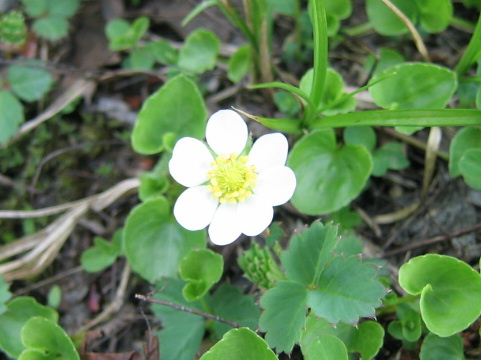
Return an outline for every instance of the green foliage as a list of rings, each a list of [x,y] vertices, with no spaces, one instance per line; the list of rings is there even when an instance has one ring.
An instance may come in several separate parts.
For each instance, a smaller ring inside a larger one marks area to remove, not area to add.
[[[202,97],[194,83],[186,77],[180,75],[168,81],[156,92],[149,97],[144,103],[141,109],[132,134],[132,144],[135,151],[144,154],[154,154],[168,148],[168,144],[175,140],[185,136],[189,136],[201,139],[204,135],[206,120],[206,110]],[[166,144],[166,140],[174,135],[174,138]]]
[[[374,76],[388,68],[395,66],[404,62],[404,58],[400,53],[395,50],[386,48],[379,49],[379,55],[377,59],[373,55],[369,55],[366,60],[365,67],[367,72],[371,72],[373,76]]]
[[[194,247],[205,247],[205,231],[192,232],[184,229],[174,219],[168,202],[165,198],[159,197],[145,202],[135,207],[130,213],[126,221],[124,231],[125,253],[130,262],[133,269],[145,279],[153,283],[162,277],[176,276],[182,258]]]
[[[388,142],[373,152],[373,163],[372,176],[381,176],[385,174],[388,170],[402,170],[408,167],[410,163],[409,162],[403,150],[403,144],[398,142]]]
[[[41,69],[33,67],[40,65],[37,63],[29,63],[24,66],[20,65],[16,65],[9,67],[7,74],[7,78],[13,92],[16,95],[21,99],[28,102],[36,101],[42,98],[46,92],[48,92],[52,84],[53,80],[50,73]]]
[[[297,209],[304,213],[314,215],[323,214],[335,211],[346,205],[360,193],[371,173],[372,163],[370,154],[363,146],[355,145],[346,145],[340,148],[336,143],[335,135],[332,129],[314,131],[300,139],[291,150],[287,164],[294,170],[297,180],[297,188],[291,201]]]
[[[109,22],[105,29],[107,37],[109,40],[109,49],[112,51],[116,51],[129,49],[135,47],[147,30],[150,23],[149,19],[145,17],[139,17],[131,24],[122,19],[116,19]]]
[[[268,235],[265,240],[266,241],[266,245],[270,247],[274,247],[274,246],[278,240],[279,240],[285,235],[284,231],[281,227],[281,223],[279,222],[273,222],[269,228],[269,230]]]
[[[226,335],[199,359],[202,360],[225,360],[223,359],[236,360],[252,359],[261,360],[276,360],[277,358],[272,350],[269,349],[265,341],[253,331],[247,328],[231,329]]]
[[[139,189],[139,197],[141,201],[146,201],[152,198],[154,198],[163,194],[168,190],[170,184],[169,183],[165,176],[156,172],[152,171],[150,172],[145,172],[141,174],[140,179],[141,181]]]
[[[163,290],[155,294],[155,298],[188,308],[209,313],[233,321],[243,326],[247,326],[254,330],[257,326],[260,310],[251,296],[245,295],[237,288],[225,283],[220,286],[212,296],[206,294],[204,301],[187,302],[182,295],[182,288],[186,285],[183,281],[172,278],[156,285]],[[199,348],[206,327],[210,327],[210,321],[205,321],[201,316],[154,303],[151,310],[162,320],[163,328],[158,334],[160,342],[161,358],[165,360],[191,360]],[[220,339],[232,326],[216,321],[213,325],[213,333]]]
[[[356,327],[350,325],[339,323],[335,327],[322,318],[317,318],[311,314],[307,318],[305,328],[303,331],[301,339],[301,348],[304,353],[319,339],[325,336],[333,336],[340,340],[347,351],[351,353],[355,352],[360,353],[363,359],[371,359],[376,355],[382,346],[384,337],[384,331],[381,325],[374,321],[365,321]],[[337,344],[333,344],[334,350],[340,346]],[[328,348],[327,343],[325,348]]]
[[[340,21],[347,18],[351,15],[352,11],[352,5],[351,0],[325,0],[325,7],[327,23],[328,33],[329,36],[334,36],[338,31],[340,27]]]
[[[421,347],[420,356],[420,360],[465,360],[464,353],[463,340],[459,334],[453,335],[449,337],[439,337],[434,334],[430,333],[425,338]]]
[[[114,234],[112,243],[100,237],[94,237],[94,246],[83,252],[80,260],[83,268],[88,272],[97,272],[102,270],[113,264],[117,258],[122,252],[122,231],[120,230]]]
[[[232,82],[236,83],[240,81],[250,69],[252,65],[251,53],[251,49],[249,45],[244,45],[239,48],[230,58],[228,64],[229,68],[228,69],[227,76]]]
[[[47,302],[48,306],[53,307],[51,308],[57,309],[60,305],[62,297],[62,293],[61,289],[59,285],[53,285],[50,289],[47,296]]]
[[[0,90],[0,113],[3,115],[0,118],[0,145],[3,144],[15,134],[24,118],[22,106],[18,99],[7,90]]]
[[[187,282],[182,291],[184,298],[189,301],[195,301],[201,299],[221,277],[223,272],[223,260],[222,256],[208,249],[192,249],[182,260],[180,263],[180,274],[182,279]]]
[[[199,29],[191,33],[190,33],[180,51],[177,65],[183,70],[196,74],[201,74],[207,70],[211,70],[215,67],[220,47],[220,41],[212,31],[208,30]]]
[[[325,319],[330,323],[336,323],[340,321],[350,324],[357,323],[360,316],[374,316],[374,308],[381,305],[381,299],[385,293],[384,287],[374,279],[376,272],[375,267],[367,263],[362,263],[358,256],[340,256],[335,254],[335,249],[338,243],[337,231],[336,227],[315,222],[300,234],[294,235],[290,242],[289,251],[284,251],[281,255],[281,260],[285,270],[287,281],[278,281],[275,286],[266,292],[261,299],[261,305],[265,310],[261,316],[259,325],[262,330],[267,332],[266,339],[271,347],[276,347],[278,351],[290,352],[294,344],[299,342],[302,329],[306,320],[307,306],[311,309],[312,314]]]
[[[422,321],[420,313],[412,308],[410,305],[404,304],[399,304],[396,308],[396,314],[399,320],[397,320],[390,322],[387,329],[390,335],[397,339],[409,342],[414,342],[418,341],[422,334]]]
[[[26,41],[27,37],[27,28],[25,23],[25,19],[22,13],[16,11],[12,11],[3,16],[0,20],[0,40],[5,43],[9,45],[20,46]]]
[[[27,322],[22,329],[21,334],[22,341],[26,348],[19,356],[19,360],[50,360],[59,359],[80,360],[79,354],[76,350],[74,345],[69,337],[63,329],[52,320],[42,317],[32,317]]]
[[[37,19],[33,23],[33,30],[41,37],[51,41],[55,41],[65,37],[68,33],[68,23],[67,19],[75,14],[79,6],[79,0],[22,0],[27,14]]]
[[[375,76],[374,79],[389,73],[395,72],[396,74],[369,88],[369,91],[375,102],[379,106],[386,109],[429,109],[444,108],[452,97],[457,86],[456,74],[448,69],[437,65],[418,63],[404,63],[386,69]]]
[[[11,298],[11,294],[9,290],[9,286],[8,284],[4,282],[3,278],[0,274],[0,315],[4,313],[7,309],[5,305],[6,302]]]
[[[55,323],[58,319],[58,314],[55,310],[37,303],[33,297],[16,297],[7,304],[7,311],[0,316],[0,349],[4,351],[9,356],[17,358],[25,348],[23,341],[22,343],[21,332],[23,327],[32,317],[43,317]]]
[[[481,312],[481,276],[467,264],[453,257],[434,254],[430,254],[414,258],[400,268],[399,275],[399,283],[409,294],[420,295],[420,303],[421,315],[428,329],[435,334],[442,337],[450,336],[466,328],[477,319]]]
[[[424,30],[430,33],[437,33],[445,30],[451,21],[453,13],[453,8],[450,0],[418,0],[412,1],[392,0],[392,3],[404,13],[410,20],[416,24],[418,23],[422,26]],[[400,35],[408,32],[408,29],[395,13],[391,10],[380,0],[366,0],[366,11],[370,22],[376,31],[384,35]]]
[[[277,280],[283,279],[284,277],[279,267],[275,261],[269,249],[270,248],[261,248],[257,243],[252,243],[251,248],[243,253],[242,255],[238,260],[239,265],[244,272],[244,275],[252,282],[261,288],[266,289],[272,288]]]
[[[274,102],[280,111],[289,116],[296,116],[301,109],[301,107],[298,100],[295,96],[288,92],[281,90],[277,90],[274,94]]]
[[[455,136],[451,142],[449,151],[450,155],[449,162],[449,170],[452,177],[454,178],[462,175],[468,185],[476,189],[481,188],[480,174],[481,168],[481,160],[480,156],[481,148],[481,129],[473,127],[466,127],[457,132]]]

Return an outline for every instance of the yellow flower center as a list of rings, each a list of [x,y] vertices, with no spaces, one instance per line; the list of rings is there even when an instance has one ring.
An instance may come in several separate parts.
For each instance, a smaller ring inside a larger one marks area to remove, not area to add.
[[[208,172],[207,177],[210,183],[207,188],[212,192],[214,198],[218,198],[221,204],[228,202],[233,204],[244,200],[252,195],[253,188],[256,186],[255,180],[257,176],[254,165],[246,165],[249,160],[248,156],[239,156],[234,153],[228,157],[223,154],[219,156],[211,163],[212,169]]]

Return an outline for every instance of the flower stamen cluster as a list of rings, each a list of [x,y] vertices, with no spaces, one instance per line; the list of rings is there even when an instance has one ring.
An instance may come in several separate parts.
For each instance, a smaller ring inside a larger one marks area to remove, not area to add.
[[[211,181],[207,189],[211,191],[214,198],[219,200],[221,204],[228,202],[232,204],[243,201],[252,195],[253,189],[256,185],[255,179],[258,177],[254,165],[248,165],[249,160],[248,156],[239,156],[234,152],[228,157],[224,154],[218,156],[215,160],[211,162],[212,168],[207,174],[207,178]]]

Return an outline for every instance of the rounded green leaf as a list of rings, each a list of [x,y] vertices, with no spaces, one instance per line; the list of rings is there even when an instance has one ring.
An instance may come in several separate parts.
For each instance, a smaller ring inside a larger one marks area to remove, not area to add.
[[[52,15],[63,17],[69,17],[75,14],[79,6],[79,0],[48,0],[47,4],[48,6],[48,12]]]
[[[152,154],[160,152],[165,149],[164,138],[165,135],[171,133],[175,134],[176,139],[187,136],[203,139],[204,135],[206,120],[206,111],[203,99],[195,84],[190,80],[184,76],[180,75],[170,80],[155,93],[150,96],[144,103],[141,109],[132,134],[132,144],[135,151],[144,154]]]
[[[462,175],[466,183],[474,189],[481,190],[481,148],[477,148],[475,149],[469,149],[465,151],[462,157],[459,162],[459,168]]]
[[[344,129],[343,136],[345,144],[357,145],[361,145],[365,146],[367,150],[372,151],[376,144],[377,139],[376,134],[372,127],[366,126],[361,126],[357,127],[348,127]]]
[[[214,284],[219,281],[222,275],[224,262],[222,256],[208,249],[193,249],[184,257],[180,263],[180,274],[183,280],[188,281],[182,291],[184,298],[189,301],[193,301],[201,299]]]
[[[0,349],[3,350],[7,355],[17,358],[25,348],[22,342],[21,335],[21,330],[25,324],[30,318],[40,316],[48,319],[54,322],[58,321],[58,313],[53,309],[37,303],[35,299],[31,297],[16,297],[7,304],[7,311],[0,316]]]
[[[461,174],[461,169],[460,171],[459,164],[460,160],[468,149],[481,149],[481,129],[473,127],[466,127],[457,132],[455,136],[451,142],[449,150],[449,170],[451,177],[455,178]]]
[[[403,149],[403,144],[399,142],[388,142],[378,149],[373,152],[373,165],[372,176],[381,176],[385,174],[389,169],[394,170],[400,170],[404,169],[410,165],[409,160],[407,159]]]
[[[381,0],[366,0],[366,10],[369,21],[377,32],[383,35],[400,35],[408,32],[408,30],[404,23],[400,20],[398,16],[391,11]],[[396,0],[391,0],[391,2],[403,12],[410,19],[415,22],[418,15],[418,9],[414,1]]]
[[[200,358],[200,360],[243,360],[247,359],[264,360],[277,360],[277,357],[264,340],[254,332],[247,328],[240,328],[236,329],[233,329],[226,333],[222,339]]]
[[[340,19],[344,19],[348,18],[351,14],[352,10],[352,4],[350,0],[326,0],[325,3],[325,10],[327,15],[332,15]]]
[[[50,360],[60,359],[77,360],[81,360],[72,341],[63,329],[53,321],[42,317],[32,317],[25,325],[22,329],[21,334],[22,341],[27,348],[20,356],[19,360],[41,359]],[[36,355],[32,357],[33,353]],[[38,356],[40,353],[42,357]]]
[[[427,32],[432,33],[438,33],[444,31],[448,27],[451,22],[453,13],[453,6],[451,0],[416,0],[420,13],[420,21],[422,26]]]
[[[205,246],[205,231],[192,232],[184,229],[173,218],[168,201],[164,198],[157,198],[138,205],[132,210],[126,221],[124,233],[125,253],[131,264],[132,268],[148,281],[153,282],[162,277],[176,276],[181,259],[193,248]]]
[[[252,60],[251,57],[251,49],[249,45],[242,46],[233,54],[229,60],[228,66],[229,66],[227,75],[230,80],[235,83],[241,80],[250,68]]]
[[[40,16],[47,11],[48,7],[48,0],[22,0],[22,2],[25,7],[25,12],[29,15],[33,17],[38,17]]]
[[[329,360],[334,359],[339,360],[348,359],[347,349],[343,342],[338,338],[332,335],[322,335],[324,336],[319,336],[316,340],[312,341],[307,348],[302,348],[302,351],[306,360]]]
[[[421,347],[420,356],[420,360],[465,360],[464,354],[464,350],[463,341],[460,335],[458,334],[445,338],[438,337],[434,334],[430,333],[425,338]]]
[[[53,15],[48,17],[39,19],[35,21],[33,25],[33,29],[39,36],[43,38],[51,41],[55,41],[67,36],[68,32],[68,22],[64,17],[54,16]]]
[[[0,145],[4,144],[8,140],[16,133],[18,129],[20,124],[23,120],[23,110],[21,104],[16,97],[12,95],[9,91],[5,90],[0,90],[0,114],[3,114],[0,118]]]
[[[28,102],[35,101],[41,99],[50,88],[53,81],[51,74],[48,72],[38,68],[18,65],[15,65],[8,68],[7,77],[13,92],[21,99]],[[34,62],[32,66],[36,65]]]
[[[186,39],[184,44],[179,53],[178,66],[182,69],[196,74],[200,74],[207,70],[210,70],[214,68],[216,64],[217,58],[220,48],[220,42],[216,35],[210,30],[199,29],[191,33]]]
[[[294,170],[297,180],[297,188],[291,200],[295,207],[306,214],[315,215],[329,213],[339,209],[346,205],[360,193],[371,172],[372,166],[371,156],[364,146],[348,145],[341,147],[337,146],[333,130],[317,130],[307,135],[297,142],[290,154],[287,165]]]
[[[109,266],[112,265],[120,254],[121,249],[117,244],[109,242],[104,239],[100,237],[94,237],[94,246],[88,249],[82,253],[81,258],[81,264],[84,269],[88,272],[96,272],[100,271]]]
[[[113,51],[125,50],[134,47],[148,29],[150,22],[148,18],[143,16],[138,18],[130,25],[125,20],[117,19],[110,21],[107,25],[105,30],[109,41],[109,49]]]
[[[434,64],[414,63],[404,63],[384,70],[373,77],[373,80],[394,72],[396,74],[370,87],[369,91],[376,104],[381,107],[387,109],[440,109],[445,107],[450,100],[457,86],[456,74],[452,71],[448,69]]]
[[[481,314],[481,275],[467,264],[453,257],[431,254],[414,258],[400,268],[399,275],[399,284],[409,293],[415,295],[421,295],[420,306],[422,317],[428,329],[437,335],[444,337],[452,335],[465,329]]]

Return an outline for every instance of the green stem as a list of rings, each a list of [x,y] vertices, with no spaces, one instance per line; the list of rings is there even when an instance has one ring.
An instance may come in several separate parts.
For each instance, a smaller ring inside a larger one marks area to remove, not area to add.
[[[376,316],[395,312],[398,305],[406,303],[411,303],[416,301],[421,297],[418,295],[409,295],[402,297],[397,299],[397,300],[396,304],[392,304],[380,307],[381,308],[376,309]]]
[[[473,32],[475,30],[476,26],[476,24],[473,24],[473,23],[461,18],[454,16],[453,16],[451,20],[451,25],[456,28],[469,32]]]
[[[352,37],[363,36],[372,31],[373,30],[373,26],[370,22],[366,22],[350,28],[342,28],[342,30],[341,31],[347,35]]]
[[[328,57],[328,44],[327,23],[325,9],[325,4],[324,0],[311,0],[312,12],[313,33],[314,39],[314,55],[313,78],[310,96],[311,101],[316,108],[320,102],[323,92],[327,69]],[[305,126],[309,126],[316,116],[316,109],[311,106],[308,106],[303,120]]]
[[[459,76],[463,76],[467,72],[474,62],[476,62],[479,57],[481,53],[481,14],[476,25],[475,30],[463,55],[456,66],[455,70]]]

